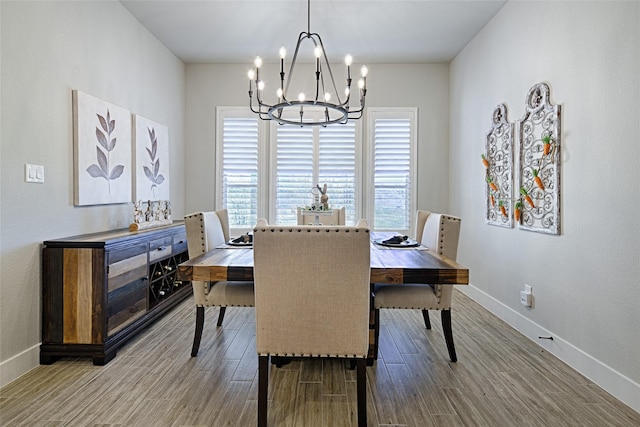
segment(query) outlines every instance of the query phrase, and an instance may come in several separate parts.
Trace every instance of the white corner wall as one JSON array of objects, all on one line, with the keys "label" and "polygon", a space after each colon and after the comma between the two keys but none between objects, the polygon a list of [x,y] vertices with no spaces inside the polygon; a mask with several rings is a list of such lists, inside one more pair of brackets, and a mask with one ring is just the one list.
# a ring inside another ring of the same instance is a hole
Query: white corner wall
[{"label": "white corner wall", "polygon": [[[462,290],[635,410],[640,412],[640,227],[639,223],[640,145],[640,3],[634,2],[509,2],[454,60],[450,67],[450,211],[464,219],[458,260],[469,267],[472,285]],[[509,122],[521,119],[525,112],[525,98],[530,88],[541,81],[550,85],[552,102],[562,106],[561,236],[554,236],[514,229],[507,229],[484,224],[484,168],[480,160],[486,134],[491,128],[492,111],[500,103],[507,103]],[[526,282],[533,287],[534,308],[525,308],[519,304],[519,292]],[[554,341],[537,339],[547,335],[554,336]]]},{"label": "white corner wall", "polygon": [[[368,64],[369,70],[368,79],[367,107],[418,107],[418,182],[427,184],[419,185],[417,197],[418,207],[422,209],[445,210],[448,205],[448,186],[446,178],[448,166],[446,160],[449,154],[447,125],[449,98],[448,64]],[[252,58],[247,58],[247,64],[188,64],[186,68],[187,79],[187,158],[190,164],[186,171],[187,181],[187,211],[214,209],[215,167],[215,130],[216,106],[249,106],[247,71],[250,67]],[[265,64],[260,74],[274,80],[278,78],[277,64]],[[295,73],[313,72],[312,66],[300,63]],[[343,70],[343,65],[337,64],[333,70],[337,77]],[[273,52],[273,60],[277,60],[277,52]]]},{"label": "white corner wall", "polygon": [[[39,364],[41,289],[41,244],[43,240],[126,227],[132,222],[132,204],[73,207],[72,89],[77,89],[164,124],[169,127],[171,192],[174,216],[180,219],[184,214],[184,147],[185,65],[163,46],[117,1],[39,1],[35,2],[1,1],[0,5],[1,33],[1,114],[0,299],[0,387]],[[45,165],[45,184],[24,183],[24,163]]]}]

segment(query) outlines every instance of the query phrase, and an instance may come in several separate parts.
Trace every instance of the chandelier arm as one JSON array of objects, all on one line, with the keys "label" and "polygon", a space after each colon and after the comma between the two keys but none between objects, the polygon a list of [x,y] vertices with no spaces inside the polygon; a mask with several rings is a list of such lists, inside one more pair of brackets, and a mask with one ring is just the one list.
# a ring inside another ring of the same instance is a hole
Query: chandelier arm
[{"label": "chandelier arm", "polygon": [[323,98],[324,100],[324,84],[321,71],[321,67],[322,66],[318,65],[318,71],[316,71],[316,83],[315,102],[316,103],[318,102],[318,98],[320,89],[321,78],[322,80]]},{"label": "chandelier arm", "polygon": [[[338,99],[338,104],[345,105],[341,102],[339,93],[336,86],[335,81],[329,61],[321,38],[319,34],[313,32],[312,36],[316,36],[322,50],[322,55],[326,64],[329,74],[334,93],[335,92]],[[324,81],[323,86],[324,88]]]},{"label": "chandelier arm", "polygon": [[289,75],[286,79],[286,87],[283,93],[283,97],[286,96],[293,77],[293,73],[297,59],[298,54],[301,43],[304,39],[310,37],[309,33],[304,31],[299,34],[298,39],[294,53],[292,61],[289,68]]},{"label": "chandelier arm", "polygon": [[[356,117],[352,117],[355,119],[361,118],[365,107],[365,101],[364,96],[362,96],[360,102],[360,106],[358,109],[349,111],[348,114],[360,114]],[[348,117],[352,118],[351,116]]]},{"label": "chandelier arm", "polygon": [[249,91],[250,105],[250,109],[253,113],[260,114],[264,114],[261,112],[260,105],[258,110],[255,109],[253,105],[252,91]]},{"label": "chandelier arm", "polygon": [[[260,107],[264,104],[263,103],[260,97],[261,90],[260,89],[256,89],[256,100],[258,102],[258,106]],[[258,87],[258,82],[256,79],[256,88]]]},{"label": "chandelier arm", "polygon": [[269,116],[268,115],[268,111],[264,111],[262,110],[263,104],[259,103],[257,111],[254,107],[253,104],[253,100],[251,96],[250,97],[250,109],[253,113],[258,114],[258,117],[262,120],[270,120]]}]

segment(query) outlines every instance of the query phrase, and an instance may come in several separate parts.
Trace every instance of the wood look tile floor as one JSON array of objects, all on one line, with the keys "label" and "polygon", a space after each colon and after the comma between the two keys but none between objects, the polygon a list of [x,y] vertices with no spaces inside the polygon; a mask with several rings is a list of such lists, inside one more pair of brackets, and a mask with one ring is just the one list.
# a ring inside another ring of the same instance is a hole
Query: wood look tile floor
[{"label": "wood look tile floor", "polygon": [[[640,426],[640,415],[614,398],[485,310],[460,292],[454,291],[453,326],[458,362],[450,363],[437,312],[431,314],[433,330],[425,330],[420,311],[400,310],[383,310],[381,314],[380,355],[375,365],[367,368],[367,405],[369,426]],[[64,358],[49,366],[40,366],[0,390],[0,426],[255,426],[257,419],[257,357],[255,353],[255,317],[252,308],[229,308],[222,328],[216,328],[217,308],[207,309],[202,345],[198,357],[190,357],[195,315],[192,299],[188,299],[121,349],[115,359],[103,367],[93,366],[88,358]],[[355,371],[348,370],[344,360],[313,360],[294,361],[281,368],[270,367],[269,426],[355,426]]]}]

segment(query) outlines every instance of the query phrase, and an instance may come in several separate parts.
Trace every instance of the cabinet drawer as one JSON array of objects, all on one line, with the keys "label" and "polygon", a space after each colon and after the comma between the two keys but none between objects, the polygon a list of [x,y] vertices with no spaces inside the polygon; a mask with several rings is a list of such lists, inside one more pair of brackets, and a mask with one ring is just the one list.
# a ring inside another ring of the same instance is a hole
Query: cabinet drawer
[{"label": "cabinet drawer", "polygon": [[142,278],[122,286],[117,289],[108,293],[107,324],[108,336],[112,335],[145,314],[146,310],[147,292],[147,287],[148,279]]},{"label": "cabinet drawer", "polygon": [[139,243],[122,248],[107,250],[107,264],[112,265],[136,256],[140,254],[145,254],[147,251],[147,242],[139,242]]},{"label": "cabinet drawer", "polygon": [[149,263],[162,259],[171,255],[172,251],[172,236],[168,236],[163,238],[150,241],[149,246]]},{"label": "cabinet drawer", "polygon": [[173,254],[178,254],[187,251],[187,240],[186,233],[182,233],[174,235],[173,240]]}]

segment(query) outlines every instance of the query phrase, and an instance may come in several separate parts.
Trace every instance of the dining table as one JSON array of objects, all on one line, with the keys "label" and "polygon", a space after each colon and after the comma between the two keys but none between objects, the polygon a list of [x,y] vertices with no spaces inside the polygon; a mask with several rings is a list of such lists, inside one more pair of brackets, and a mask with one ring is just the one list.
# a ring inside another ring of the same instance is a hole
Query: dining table
[{"label": "dining table", "polygon": [[[400,284],[407,283],[416,283],[450,285],[469,285],[469,272],[468,268],[416,242],[412,245],[404,245],[386,246],[379,243],[398,234],[385,232],[371,232],[370,272],[370,281],[372,288],[375,283]],[[185,281],[253,281],[253,253],[251,245],[242,245],[222,244],[203,254],[177,265],[177,279]],[[370,336],[368,364],[377,358],[376,326],[372,300],[372,308],[370,318]]]}]

